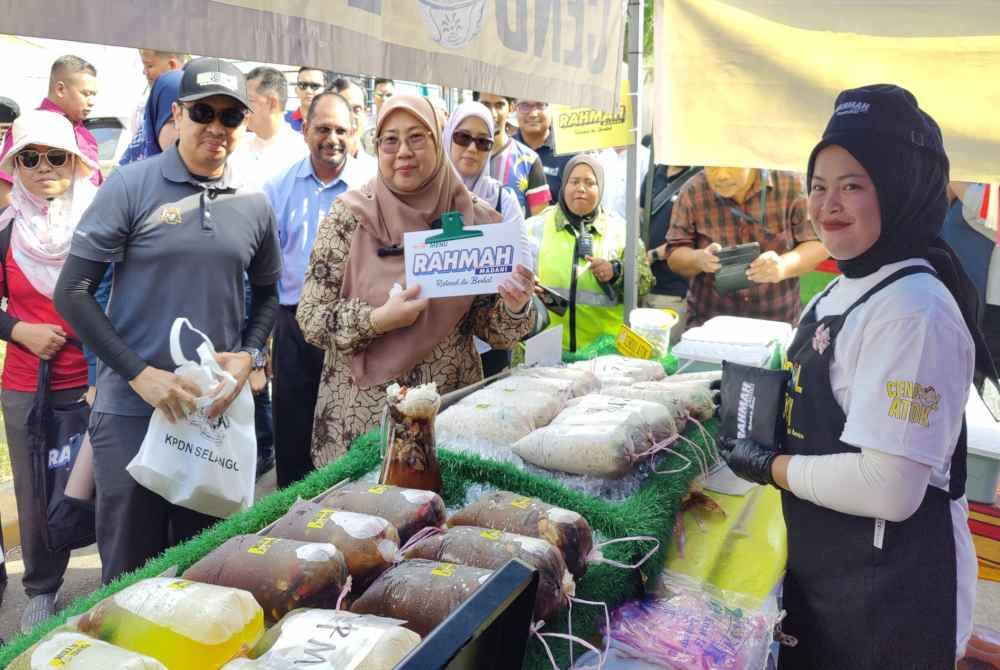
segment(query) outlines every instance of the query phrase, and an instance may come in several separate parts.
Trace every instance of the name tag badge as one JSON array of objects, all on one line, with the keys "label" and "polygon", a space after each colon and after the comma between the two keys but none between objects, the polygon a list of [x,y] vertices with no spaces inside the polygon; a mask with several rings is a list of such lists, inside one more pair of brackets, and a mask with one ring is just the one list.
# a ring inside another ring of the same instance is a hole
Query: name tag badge
[{"label": "name tag badge", "polygon": [[873,545],[876,548],[882,551],[886,524],[885,520],[876,518],[874,526],[874,534]]}]

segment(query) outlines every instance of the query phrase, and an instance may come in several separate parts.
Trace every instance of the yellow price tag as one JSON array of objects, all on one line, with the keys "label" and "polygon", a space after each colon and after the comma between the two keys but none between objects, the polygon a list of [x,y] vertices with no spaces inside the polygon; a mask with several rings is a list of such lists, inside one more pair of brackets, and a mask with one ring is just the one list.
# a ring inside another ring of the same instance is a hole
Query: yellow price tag
[{"label": "yellow price tag", "polygon": [[368,492],[375,495],[381,495],[388,491],[388,486],[384,485],[377,485],[369,488]]},{"label": "yellow price tag", "polygon": [[629,357],[644,359],[651,359],[654,351],[654,346],[644,338],[624,324],[620,330],[616,340],[617,349],[622,354]]},{"label": "yellow price tag", "polygon": [[511,502],[511,506],[519,509],[526,510],[531,506],[532,499],[528,497],[521,497]]},{"label": "yellow price tag", "polygon": [[191,586],[194,582],[189,581],[185,580],[177,580],[168,584],[166,587],[175,590],[182,590],[187,588]]},{"label": "yellow price tag", "polygon": [[498,530],[484,530],[479,534],[484,538],[493,541],[500,541],[503,535],[503,532]]},{"label": "yellow price tag", "polygon": [[69,665],[70,661],[77,656],[83,651],[92,646],[91,642],[80,640],[71,644],[58,653],[55,657],[50,660],[49,667],[60,668],[65,667]]},{"label": "yellow price tag", "polygon": [[452,564],[442,564],[441,566],[436,568],[432,569],[432,574],[437,576],[444,577],[453,577],[455,570],[455,566]]},{"label": "yellow price tag", "polygon": [[336,510],[324,508],[319,511],[307,524],[307,528],[318,529],[323,529],[332,515],[335,513]]},{"label": "yellow price tag", "polygon": [[262,538],[259,542],[248,548],[247,553],[258,555],[265,555],[273,545],[278,542],[278,538]]}]

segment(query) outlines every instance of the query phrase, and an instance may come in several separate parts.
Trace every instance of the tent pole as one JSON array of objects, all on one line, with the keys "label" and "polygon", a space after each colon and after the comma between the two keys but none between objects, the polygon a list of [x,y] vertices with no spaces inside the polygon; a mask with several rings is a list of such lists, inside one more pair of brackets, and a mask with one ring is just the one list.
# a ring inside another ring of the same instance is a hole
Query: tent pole
[{"label": "tent pole", "polygon": [[643,47],[644,0],[628,0],[628,46],[627,50],[629,93],[632,102],[633,118],[632,131],[633,137],[627,153],[626,205],[627,221],[627,233],[624,264],[624,303],[625,323],[629,322],[631,312],[637,305],[637,290],[638,270],[636,266],[640,223],[639,218],[639,158],[638,145],[641,140],[640,134],[642,106],[640,99]]}]

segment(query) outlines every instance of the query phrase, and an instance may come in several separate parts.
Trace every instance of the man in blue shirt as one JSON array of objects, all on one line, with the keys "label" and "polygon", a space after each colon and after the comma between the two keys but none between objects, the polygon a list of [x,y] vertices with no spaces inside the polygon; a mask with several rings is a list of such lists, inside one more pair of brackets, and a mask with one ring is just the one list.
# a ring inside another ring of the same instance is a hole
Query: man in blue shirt
[{"label": "man in blue shirt", "polygon": [[353,159],[355,127],[350,103],[337,93],[326,92],[313,99],[303,123],[303,134],[311,155],[293,165],[286,173],[267,183],[263,189],[275,213],[283,264],[279,285],[279,309],[273,336],[273,405],[277,485],[282,488],[300,479],[313,469],[310,453],[314,410],[325,352],[305,342],[295,318],[295,314],[311,252],[319,225],[337,197],[346,190],[360,186],[375,175]]},{"label": "man in blue shirt", "polygon": [[552,203],[558,202],[562,187],[563,171],[574,155],[556,155],[552,113],[547,103],[533,100],[520,100],[516,106],[519,132],[513,136],[515,140],[533,150],[541,160],[548,185]]}]

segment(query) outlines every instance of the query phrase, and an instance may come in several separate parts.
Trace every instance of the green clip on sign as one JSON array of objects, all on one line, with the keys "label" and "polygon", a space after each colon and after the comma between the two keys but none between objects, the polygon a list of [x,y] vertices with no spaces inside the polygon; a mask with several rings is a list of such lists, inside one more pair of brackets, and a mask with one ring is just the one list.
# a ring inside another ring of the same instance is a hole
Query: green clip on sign
[{"label": "green clip on sign", "polygon": [[462,213],[456,211],[449,211],[441,215],[442,229],[442,233],[438,235],[427,238],[425,243],[430,244],[479,237],[483,237],[483,231],[464,230]]}]

